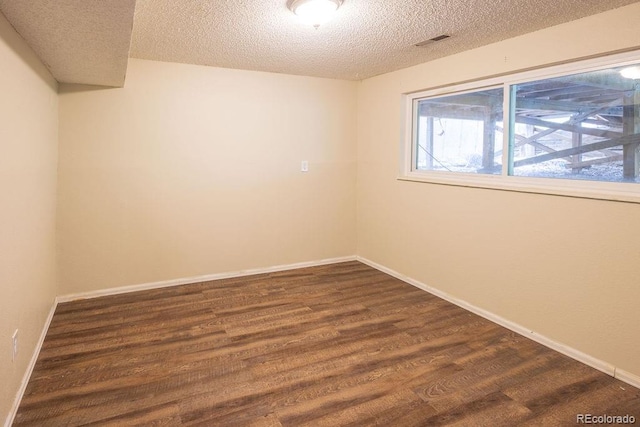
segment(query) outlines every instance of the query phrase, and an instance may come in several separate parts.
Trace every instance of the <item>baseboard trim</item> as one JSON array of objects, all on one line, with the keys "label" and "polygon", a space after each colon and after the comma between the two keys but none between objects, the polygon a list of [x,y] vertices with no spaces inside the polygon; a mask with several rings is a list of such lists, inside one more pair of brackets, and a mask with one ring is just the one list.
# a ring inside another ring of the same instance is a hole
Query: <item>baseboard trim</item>
[{"label": "baseboard trim", "polygon": [[217,280],[261,274],[311,267],[334,264],[343,262],[354,261],[358,258],[354,255],[344,257],[332,258],[313,261],[290,264],[261,268],[252,269],[183,278],[112,288],[94,291],[64,295],[57,298],[57,302],[61,303],[73,301],[134,292],[196,283]]},{"label": "baseboard trim", "polygon": [[369,266],[432,294],[493,322],[549,348],[565,355],[635,387],[640,388],[640,377],[617,368],[611,364],[582,352],[531,330],[523,326],[480,308],[440,290],[427,285],[419,281],[401,274],[391,269],[363,257],[357,256],[357,260]]},{"label": "baseboard trim", "polygon": [[14,421],[18,409],[33,371],[52,320],[58,303],[57,298],[54,301],[47,317],[42,331],[34,349],[31,359],[23,377],[20,387],[15,396],[12,406],[3,426],[6,427],[10,427]]},{"label": "baseboard trim", "polygon": [[614,377],[618,379],[637,388],[640,388],[640,376],[636,375],[620,369],[616,368]]}]

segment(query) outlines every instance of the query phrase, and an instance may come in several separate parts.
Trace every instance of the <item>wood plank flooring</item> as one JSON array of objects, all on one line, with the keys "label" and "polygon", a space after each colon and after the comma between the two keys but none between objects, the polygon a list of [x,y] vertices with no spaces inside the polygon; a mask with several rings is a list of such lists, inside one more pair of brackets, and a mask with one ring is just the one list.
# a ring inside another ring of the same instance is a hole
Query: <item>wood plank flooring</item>
[{"label": "wood plank flooring", "polygon": [[62,426],[96,425],[283,426],[535,426],[576,425],[576,414],[634,415],[640,424],[640,391],[429,294],[355,261],[331,265],[84,300],[59,305],[13,425]]}]

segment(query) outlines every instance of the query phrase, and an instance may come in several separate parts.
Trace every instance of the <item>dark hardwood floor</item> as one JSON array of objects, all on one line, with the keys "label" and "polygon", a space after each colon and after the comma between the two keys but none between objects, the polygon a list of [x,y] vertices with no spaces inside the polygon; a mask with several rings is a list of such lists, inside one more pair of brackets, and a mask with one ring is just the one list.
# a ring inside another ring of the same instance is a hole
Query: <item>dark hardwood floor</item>
[{"label": "dark hardwood floor", "polygon": [[13,425],[61,426],[94,425],[314,426],[427,426],[448,425],[471,426],[537,426],[576,425],[576,414],[634,415],[640,424],[640,391],[449,303],[362,264],[353,262],[77,301],[59,305]]}]

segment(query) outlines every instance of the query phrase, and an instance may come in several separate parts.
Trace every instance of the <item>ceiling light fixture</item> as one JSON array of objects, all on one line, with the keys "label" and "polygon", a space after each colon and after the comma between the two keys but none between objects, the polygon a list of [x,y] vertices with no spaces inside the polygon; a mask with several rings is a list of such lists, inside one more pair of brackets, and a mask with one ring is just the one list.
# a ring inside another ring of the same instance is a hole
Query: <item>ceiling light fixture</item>
[{"label": "ceiling light fixture", "polygon": [[623,69],[620,71],[620,75],[625,78],[632,79],[640,79],[640,66],[630,66],[632,67],[627,67]]},{"label": "ceiling light fixture", "polygon": [[329,21],[343,2],[343,0],[291,0],[289,3],[289,9],[305,23],[313,26],[317,29],[321,25]]}]

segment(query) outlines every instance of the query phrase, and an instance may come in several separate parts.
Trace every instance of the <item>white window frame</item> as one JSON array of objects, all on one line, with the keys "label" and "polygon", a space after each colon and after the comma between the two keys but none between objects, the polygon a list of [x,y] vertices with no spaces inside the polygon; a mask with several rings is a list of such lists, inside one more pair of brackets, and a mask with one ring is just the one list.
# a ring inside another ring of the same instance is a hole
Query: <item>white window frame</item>
[{"label": "white window frame", "polygon": [[508,164],[509,149],[510,121],[506,115],[510,114],[510,105],[511,87],[518,84],[615,67],[637,64],[640,60],[640,51],[633,51],[557,65],[508,75],[437,88],[402,94],[402,138],[398,179],[404,181],[413,181],[447,185],[482,188],[573,197],[640,203],[640,183],[607,182],[592,180],[579,180],[539,177],[510,176],[504,166],[500,175],[478,174],[459,172],[420,170],[414,170],[414,145],[416,128],[417,102],[425,98],[452,95],[460,93],[478,91],[502,86],[504,90],[503,110],[505,115],[503,138],[503,166]]}]

